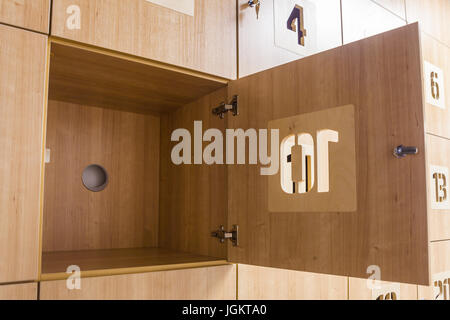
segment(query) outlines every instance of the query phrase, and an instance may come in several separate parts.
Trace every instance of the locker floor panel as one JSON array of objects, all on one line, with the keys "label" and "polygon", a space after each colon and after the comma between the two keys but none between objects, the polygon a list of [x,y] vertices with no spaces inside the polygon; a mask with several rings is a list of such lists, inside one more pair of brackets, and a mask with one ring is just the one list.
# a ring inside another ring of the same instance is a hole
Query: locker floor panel
[{"label": "locker floor panel", "polygon": [[42,269],[41,280],[53,280],[64,279],[71,275],[71,272],[67,273],[69,266],[73,273],[74,267],[79,267],[82,277],[122,274],[189,268],[208,266],[213,266],[227,264],[225,260],[217,258],[176,251],[159,248],[133,248],[130,249],[94,250],[78,251],[56,252],[44,252],[42,258]]}]

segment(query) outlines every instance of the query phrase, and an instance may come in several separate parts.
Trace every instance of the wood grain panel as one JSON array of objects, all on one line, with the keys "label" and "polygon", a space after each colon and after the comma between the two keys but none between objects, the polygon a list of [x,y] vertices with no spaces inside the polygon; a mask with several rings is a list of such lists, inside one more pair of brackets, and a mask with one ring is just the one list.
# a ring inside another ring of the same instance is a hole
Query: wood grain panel
[{"label": "wood grain panel", "polygon": [[6,26],[0,25],[0,66],[1,70],[0,81],[0,177],[0,243],[0,282],[15,282],[37,280],[38,266],[41,166],[43,137],[45,71],[47,51],[47,40],[46,36]]},{"label": "wood grain panel", "polygon": [[431,275],[450,271],[450,240],[448,241],[444,241],[432,242],[430,245],[430,271]]},{"label": "wood grain panel", "polygon": [[236,300],[236,265],[231,265],[213,267],[137,274],[81,279],[81,290],[67,290],[66,281],[56,281],[42,282],[40,296],[42,300],[167,300]]},{"label": "wood grain panel", "polygon": [[42,274],[41,279],[46,280],[50,279],[54,280],[67,278],[68,274],[66,272],[69,266],[79,266],[82,277],[88,277],[102,275],[107,275],[137,273],[147,272],[157,268],[164,269],[186,268],[191,264],[206,264],[210,263],[221,264],[225,262],[210,257],[175,251],[158,248],[134,248],[130,249],[90,250],[76,251],[54,252],[43,253]]},{"label": "wood grain panel", "polygon": [[[295,60],[302,58],[302,56],[282,48],[275,45],[274,20],[274,0],[267,0],[261,1],[261,6],[258,19],[256,17],[255,9],[248,6],[248,0],[238,0],[239,42],[239,77],[243,77],[261,71]],[[340,5],[340,1],[336,0],[315,0],[314,3],[317,13],[317,35],[310,34],[310,36],[316,36],[319,43],[317,53],[342,45],[341,32]],[[286,21],[290,17],[286,16]]]},{"label": "wood grain panel", "polygon": [[[228,166],[228,198],[229,226],[237,223],[240,227],[240,247],[228,247],[229,261],[240,263],[354,277],[365,278],[368,265],[379,265],[382,270],[382,280],[409,283],[428,283],[428,251],[425,153],[423,152],[425,142],[422,97],[421,62],[418,25],[415,24],[307,58],[233,82],[229,85],[229,96],[240,95],[240,116],[228,118],[228,128],[267,128],[269,120],[282,118],[349,104],[355,105],[357,194],[358,211],[351,213],[268,213],[267,177],[261,176],[259,166]],[[421,151],[418,155],[399,160],[393,156],[393,148],[401,144],[417,146]]]},{"label": "wood grain panel", "polygon": [[430,135],[427,135],[426,142],[427,140],[428,182],[428,204],[429,226],[429,241],[444,240],[450,240],[450,208],[446,209],[433,209],[431,204],[434,200],[435,194],[434,190],[436,187],[436,182],[434,178],[431,166],[436,166],[450,168],[450,161],[449,157],[450,151],[450,140]]},{"label": "wood grain panel", "polygon": [[38,292],[37,283],[27,283],[25,284],[4,285],[0,285],[0,300],[37,300]]},{"label": "wood grain panel", "polygon": [[348,277],[333,276],[279,269],[238,264],[238,299],[243,300],[346,300],[348,296],[347,288],[348,284]]},{"label": "wood grain panel", "polygon": [[0,22],[48,34],[49,30],[50,4],[50,0],[2,0],[0,3]]},{"label": "wood grain panel", "polygon": [[374,2],[379,4],[380,5],[396,14],[403,19],[406,20],[405,0],[373,0]]},{"label": "wood grain panel", "polygon": [[[424,62],[428,62],[442,70],[443,75],[443,87],[440,87],[440,92],[441,98],[444,97],[445,109],[440,108],[426,102],[426,128],[427,132],[443,137],[450,138],[450,127],[448,124],[450,121],[450,48],[424,33],[421,33],[422,49],[422,53]],[[425,67],[424,69],[424,90],[427,90],[425,83],[431,81],[430,74],[425,74]]]},{"label": "wood grain panel", "polygon": [[[430,273],[432,281],[435,276],[444,273],[448,273],[450,276],[450,241],[441,241],[437,242],[430,243]],[[435,300],[437,297],[437,295],[432,282],[430,286],[419,286],[418,291],[420,301],[421,300]],[[447,292],[447,299],[450,299],[450,286],[447,284],[446,288]],[[438,297],[441,299],[443,297]]]},{"label": "wood grain panel", "polygon": [[[159,187],[159,145],[160,123],[158,117],[85,106],[60,102],[50,101],[48,107],[47,146],[51,151],[51,162],[46,164],[43,233],[43,251],[66,251],[96,249],[127,248],[149,246],[157,246],[158,241]],[[104,167],[109,175],[109,184],[104,191],[95,193],[87,190],[82,184],[81,177],[83,171],[89,164],[98,164]]]},{"label": "wood grain panel", "polygon": [[407,19],[408,23],[420,22],[421,30],[425,32],[449,46],[450,46],[449,20],[450,12],[450,2],[447,0],[406,0],[406,5]]},{"label": "wood grain panel", "polygon": [[[118,1],[114,0],[53,0],[52,35],[135,55],[216,75],[230,79],[236,78],[236,2],[232,0],[196,0],[194,17],[187,15],[141,0]],[[69,16],[65,10],[71,5],[78,5],[81,13],[81,28],[73,30],[67,28],[66,21]]]},{"label": "wood grain panel", "polygon": [[[226,100],[227,90],[224,88],[202,98],[172,113],[161,116],[161,162],[160,222],[159,245],[165,248],[216,257],[226,258],[226,244],[220,244],[218,239],[211,238],[211,231],[218,229],[220,225],[226,225],[227,218],[227,180],[226,165],[174,165],[171,159],[171,153],[173,146],[178,142],[171,142],[172,131],[179,128],[184,128],[190,131],[192,138],[192,156],[194,147],[194,120],[201,120],[204,131],[211,127],[225,131],[226,121],[212,115],[212,108]],[[209,143],[203,143],[204,147]]]},{"label": "wood grain panel", "polygon": [[418,300],[435,300],[435,294],[434,287],[432,286],[420,286],[419,284],[418,289]]},{"label": "wood grain panel", "polygon": [[226,85],[226,80],[218,80],[211,77],[195,75],[191,72],[157,64],[141,59],[72,44],[62,44],[53,42],[50,72],[50,99],[142,113],[167,112],[172,111]]},{"label": "wood grain panel", "polygon": [[406,25],[406,21],[394,14],[386,10],[370,0],[342,0],[343,37],[343,42],[345,44],[362,39]]},{"label": "wood grain panel", "polygon": [[349,278],[349,300],[377,300],[380,295],[384,295],[384,301],[387,293],[395,292],[396,300],[418,300],[417,285],[406,284],[402,283],[391,283],[382,281],[375,284],[380,287],[375,289],[368,288],[367,283],[367,279]]}]

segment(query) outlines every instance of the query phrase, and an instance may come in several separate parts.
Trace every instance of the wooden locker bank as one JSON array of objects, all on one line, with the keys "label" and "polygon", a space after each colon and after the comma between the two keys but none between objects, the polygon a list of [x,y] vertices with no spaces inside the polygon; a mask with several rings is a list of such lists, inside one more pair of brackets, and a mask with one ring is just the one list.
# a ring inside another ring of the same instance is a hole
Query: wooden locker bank
[{"label": "wooden locker bank", "polygon": [[[211,64],[168,57],[160,52],[145,52],[136,47],[141,33],[130,43],[99,40],[90,33],[70,33],[53,14],[51,35],[30,31],[28,27],[0,24],[0,124],[0,280],[0,299],[257,299],[245,286],[273,268],[286,269],[280,280],[300,285],[321,283],[314,294],[302,292],[302,296],[338,299],[359,298],[387,299],[399,295],[396,290],[403,290],[405,299],[433,298],[437,290],[447,290],[449,263],[447,178],[448,170],[447,113],[440,100],[448,101],[439,78],[449,68],[448,59],[432,51],[438,45],[426,37],[416,23],[234,80],[236,53],[221,67]],[[373,274],[387,285],[386,290],[366,290],[366,280]],[[77,5],[100,8],[104,2],[78,0]],[[53,11],[65,7],[65,1],[54,1]],[[106,28],[106,22],[100,19],[96,28]],[[140,7],[134,2],[129,11]],[[288,290],[300,291],[293,285]]]}]

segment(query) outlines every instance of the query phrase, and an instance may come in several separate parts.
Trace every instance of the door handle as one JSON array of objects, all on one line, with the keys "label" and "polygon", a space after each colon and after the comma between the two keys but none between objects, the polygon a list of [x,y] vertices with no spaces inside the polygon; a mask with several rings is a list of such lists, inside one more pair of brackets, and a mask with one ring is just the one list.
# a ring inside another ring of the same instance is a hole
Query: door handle
[{"label": "door handle", "polygon": [[394,153],[393,153],[396,158],[403,158],[407,156],[408,155],[414,155],[418,154],[418,148],[413,146],[407,146],[399,145],[394,149]]}]

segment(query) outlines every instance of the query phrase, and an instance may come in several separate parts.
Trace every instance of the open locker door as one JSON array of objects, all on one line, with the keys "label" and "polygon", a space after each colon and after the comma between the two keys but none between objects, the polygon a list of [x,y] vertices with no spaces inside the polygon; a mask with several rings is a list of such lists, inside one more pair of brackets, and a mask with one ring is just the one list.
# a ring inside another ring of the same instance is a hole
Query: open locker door
[{"label": "open locker door", "polygon": [[[414,24],[265,71],[230,83],[228,90],[229,99],[237,95],[239,99],[239,116],[228,118],[228,129],[279,129],[279,153],[272,156],[272,169],[262,172],[260,168],[268,168],[259,160],[258,165],[251,165],[246,154],[246,165],[228,165],[228,224],[231,230],[233,225],[239,225],[239,244],[235,247],[230,241],[228,249],[228,261],[237,263],[363,278],[375,278],[387,281],[429,284],[428,261],[426,174],[420,45],[418,25]],[[402,153],[394,155],[394,149],[400,145],[417,147],[419,153],[402,157]],[[268,142],[274,132],[268,130]],[[273,163],[279,156],[279,166]],[[264,142],[259,133],[259,143]],[[269,156],[272,144],[268,148]]]}]

